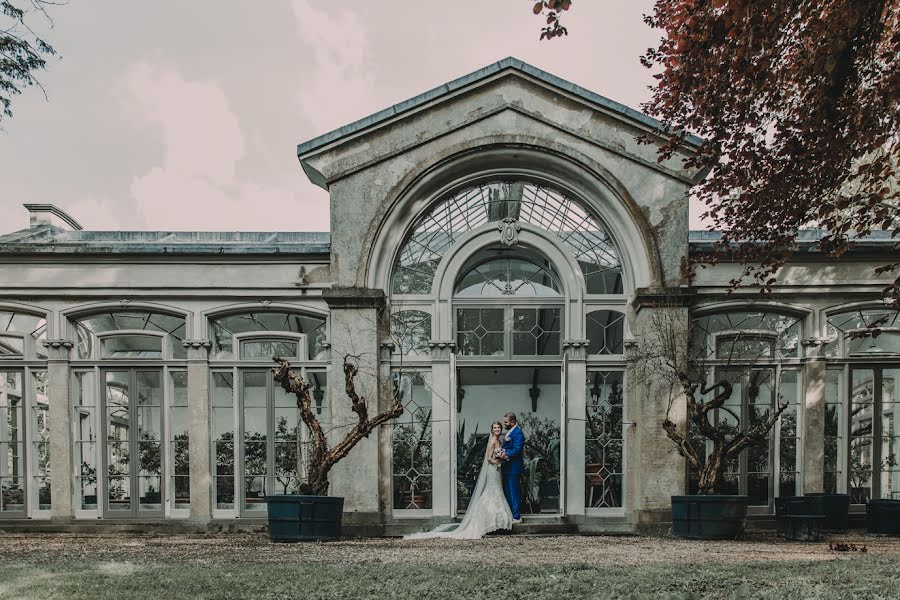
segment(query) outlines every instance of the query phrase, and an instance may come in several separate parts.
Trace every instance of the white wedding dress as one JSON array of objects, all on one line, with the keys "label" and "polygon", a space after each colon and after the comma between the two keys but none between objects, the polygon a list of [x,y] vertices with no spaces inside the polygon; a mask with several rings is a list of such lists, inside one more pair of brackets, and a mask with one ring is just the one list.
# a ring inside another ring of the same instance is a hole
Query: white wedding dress
[{"label": "white wedding dress", "polygon": [[467,510],[460,524],[443,525],[430,531],[404,536],[404,539],[422,539],[439,538],[462,539],[478,539],[493,531],[512,528],[512,514],[502,489],[501,473],[499,467],[489,463],[486,456],[482,464],[481,470]]}]

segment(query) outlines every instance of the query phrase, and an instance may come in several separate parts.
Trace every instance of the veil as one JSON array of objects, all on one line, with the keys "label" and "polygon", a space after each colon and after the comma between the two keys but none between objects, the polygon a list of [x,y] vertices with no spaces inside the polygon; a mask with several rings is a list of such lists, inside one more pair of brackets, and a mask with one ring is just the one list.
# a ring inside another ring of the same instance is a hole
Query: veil
[{"label": "veil", "polygon": [[404,536],[404,539],[425,539],[437,537],[445,537],[458,531],[465,530],[471,520],[474,513],[473,509],[477,506],[477,500],[483,494],[486,484],[488,461],[487,451],[486,451],[475,487],[473,490],[468,507],[460,523],[451,523],[439,526],[429,531],[411,534]]}]

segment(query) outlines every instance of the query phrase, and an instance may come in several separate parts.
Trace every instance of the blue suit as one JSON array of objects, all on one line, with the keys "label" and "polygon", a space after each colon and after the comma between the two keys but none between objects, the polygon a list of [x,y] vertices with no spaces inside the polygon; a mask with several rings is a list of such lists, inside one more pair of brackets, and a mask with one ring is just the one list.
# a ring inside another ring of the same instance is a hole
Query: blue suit
[{"label": "blue suit", "polygon": [[524,453],[525,435],[517,425],[504,438],[504,448],[509,458],[501,464],[501,472],[503,476],[504,492],[512,513],[513,518],[517,520],[521,518],[520,510],[521,498],[521,486],[520,479],[524,469]]}]

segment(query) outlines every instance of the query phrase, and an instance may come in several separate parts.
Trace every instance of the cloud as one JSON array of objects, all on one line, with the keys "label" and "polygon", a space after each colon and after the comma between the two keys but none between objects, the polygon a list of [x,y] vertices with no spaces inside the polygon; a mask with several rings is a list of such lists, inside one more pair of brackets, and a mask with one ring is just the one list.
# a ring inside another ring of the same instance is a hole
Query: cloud
[{"label": "cloud", "polygon": [[[130,191],[144,223],[149,229],[172,230],[210,230],[219,229],[266,230],[282,228],[301,228],[276,215],[299,212],[300,206],[290,185],[280,185],[276,182],[259,183],[240,178],[240,164],[245,155],[246,142],[238,119],[220,85],[212,80],[190,81],[172,66],[142,62],[130,66],[123,79],[124,108],[132,123],[146,135],[161,142],[162,153],[160,162],[132,180]],[[313,215],[313,224],[320,225],[321,215]]]},{"label": "cloud", "polygon": [[302,75],[299,94],[300,109],[318,132],[326,132],[362,117],[372,105],[372,97],[376,91],[374,71],[375,66],[371,59],[367,27],[359,14],[345,7],[337,10],[332,3],[317,3],[323,8],[318,10],[310,0],[294,0],[292,6],[302,40],[311,51],[304,59],[307,69]]}]

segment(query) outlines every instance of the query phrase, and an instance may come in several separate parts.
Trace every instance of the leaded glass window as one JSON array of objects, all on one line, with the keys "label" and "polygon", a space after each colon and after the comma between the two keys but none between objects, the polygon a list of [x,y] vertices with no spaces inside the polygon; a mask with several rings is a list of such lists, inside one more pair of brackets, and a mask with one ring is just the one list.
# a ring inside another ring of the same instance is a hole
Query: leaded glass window
[{"label": "leaded glass window", "polygon": [[527,260],[514,258],[501,258],[484,262],[469,270],[459,281],[455,294],[459,298],[474,297],[558,297],[562,294],[558,276],[550,265],[543,266]]},{"label": "leaded glass window", "polygon": [[441,259],[460,236],[486,225],[514,221],[529,224],[555,234],[579,264],[589,294],[623,294],[623,284],[621,263],[611,238],[604,226],[578,202],[555,190],[527,182],[493,182],[470,187],[446,197],[420,218],[401,247],[394,268],[392,291],[396,294],[431,294],[435,272]]},{"label": "leaded glass window", "polygon": [[588,353],[594,355],[609,355],[624,354],[624,333],[625,315],[621,312],[609,310],[596,310],[587,313],[586,317],[587,329],[587,337],[589,341]]},{"label": "leaded glass window", "polygon": [[464,356],[489,356],[505,354],[505,313],[504,308],[462,308],[457,310],[457,348],[459,353]]},{"label": "leaded glass window", "polygon": [[619,371],[594,371],[588,373],[586,384],[585,463],[585,504],[587,508],[611,508],[623,506],[624,460],[623,416],[623,373]]},{"label": "leaded glass window", "polygon": [[561,308],[513,308],[513,356],[559,356],[561,339]]},{"label": "leaded glass window", "polygon": [[432,505],[432,395],[429,372],[394,372],[393,377],[394,392],[400,394],[404,407],[404,414],[393,421],[392,455],[393,459],[393,508],[403,510],[430,509]]},{"label": "leaded glass window", "polygon": [[394,313],[391,317],[391,336],[395,345],[394,354],[406,357],[427,357],[429,353],[429,345],[431,338],[432,330],[431,315],[423,311],[417,310],[402,310]]}]

